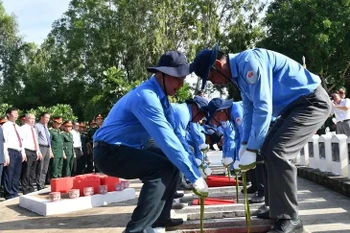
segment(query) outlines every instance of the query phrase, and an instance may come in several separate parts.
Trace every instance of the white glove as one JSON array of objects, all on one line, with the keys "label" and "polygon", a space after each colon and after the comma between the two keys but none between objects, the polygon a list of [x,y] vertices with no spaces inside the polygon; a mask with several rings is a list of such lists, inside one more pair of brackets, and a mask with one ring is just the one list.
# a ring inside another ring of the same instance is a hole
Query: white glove
[{"label": "white glove", "polygon": [[230,157],[226,157],[221,160],[222,164],[226,167],[230,166],[233,162],[233,159]]},{"label": "white glove", "polygon": [[208,167],[204,169],[204,172],[206,176],[210,176],[212,174],[212,170]]},{"label": "white glove", "polygon": [[208,188],[207,184],[203,178],[204,177],[201,177],[197,179],[193,184],[193,188],[194,188],[193,192],[197,195],[201,197],[207,197],[208,195]]},{"label": "white glove", "polygon": [[233,168],[235,172],[240,172],[241,168],[240,170],[239,164],[240,166],[240,161],[238,160],[236,160],[233,165]]},{"label": "white glove", "polygon": [[242,158],[243,153],[245,152],[247,148],[247,144],[241,144],[239,152],[239,158]]},{"label": "white glove", "polygon": [[200,159],[196,158],[195,159],[196,163],[199,168],[202,164],[202,161]]},{"label": "white glove", "polygon": [[240,160],[240,165],[238,166],[242,169],[240,170],[244,170],[246,171],[255,168],[256,164],[256,160],[257,154],[256,152],[248,151],[246,150],[243,154]]},{"label": "white glove", "polygon": [[203,153],[205,153],[209,151],[209,145],[204,143],[200,145],[199,148]]},{"label": "white glove", "polygon": [[332,122],[335,124],[337,124],[337,122],[336,118],[332,118]]}]

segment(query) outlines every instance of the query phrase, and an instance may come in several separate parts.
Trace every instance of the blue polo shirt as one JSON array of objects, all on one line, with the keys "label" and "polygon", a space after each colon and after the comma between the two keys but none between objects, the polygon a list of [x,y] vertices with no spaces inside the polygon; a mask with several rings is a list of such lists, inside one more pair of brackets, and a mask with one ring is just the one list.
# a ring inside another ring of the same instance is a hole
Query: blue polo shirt
[{"label": "blue polo shirt", "polygon": [[187,132],[186,139],[190,146],[191,145],[194,149],[194,153],[195,157],[203,161],[203,154],[201,150],[200,151],[199,146],[205,143],[205,134],[202,132],[204,129],[199,123],[191,122],[190,121],[189,126]]},{"label": "blue polo shirt", "polygon": [[199,171],[195,163],[191,159],[188,152],[183,147],[179,139],[175,134],[172,125],[167,120],[173,118],[170,104],[161,87],[153,75],[149,80],[146,81],[136,88],[132,90],[120,99],[113,107],[104,121],[102,127],[97,130],[94,136],[94,141],[103,141],[110,144],[124,145],[130,147],[142,149],[142,146],[152,137],[168,158],[186,177],[192,183],[201,176]]},{"label": "blue polo shirt", "polygon": [[[180,140],[185,149],[190,155],[202,160],[203,160],[203,156],[198,147],[200,144],[204,143],[203,139],[200,134],[201,134],[201,130],[196,127],[197,123],[191,122],[192,118],[192,113],[191,106],[184,103],[181,104],[175,103],[171,104],[174,115],[174,122],[173,126],[176,134]],[[193,146],[194,152],[191,151],[189,146]]]},{"label": "blue polo shirt", "polygon": [[279,53],[263,49],[256,48],[256,49],[247,50],[237,54],[230,54],[229,59],[233,82],[237,84],[241,92],[244,110],[243,119],[244,117],[243,125],[244,131],[242,141],[248,141],[247,147],[251,149],[260,149],[266,137],[271,119],[271,116],[276,117],[282,114],[285,109],[294,101],[302,95],[307,95],[312,92],[320,85],[321,81],[318,76],[310,72],[297,62]]},{"label": "blue polo shirt", "polygon": [[171,105],[173,112],[174,117],[173,121],[173,125],[175,133],[179,139],[181,143],[190,156],[193,156],[193,152],[190,150],[189,145],[186,138],[187,130],[189,126],[189,122],[191,121],[192,117],[192,111],[191,111],[189,106],[185,103],[180,104],[176,103],[171,104]]},{"label": "blue polo shirt", "polygon": [[243,137],[243,105],[242,101],[238,101],[240,102],[234,102],[232,103],[232,107],[230,109],[230,120],[225,122],[226,127],[222,127],[224,135],[223,148],[223,157],[231,157],[235,162],[235,160],[239,160],[238,152],[240,148],[241,141]]}]

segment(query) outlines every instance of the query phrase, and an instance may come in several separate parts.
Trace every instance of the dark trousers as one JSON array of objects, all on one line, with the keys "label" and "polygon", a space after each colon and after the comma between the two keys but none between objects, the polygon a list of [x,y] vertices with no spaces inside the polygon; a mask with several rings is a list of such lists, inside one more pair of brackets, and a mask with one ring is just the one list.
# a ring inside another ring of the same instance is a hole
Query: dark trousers
[{"label": "dark trousers", "polygon": [[265,183],[265,192],[268,191],[268,195],[270,207],[270,217],[276,219],[296,219],[298,215],[297,188],[297,168],[289,161],[297,156],[299,152],[325,121],[329,115],[331,110],[331,103],[327,93],[322,87],[318,87],[314,92],[306,96],[302,96],[289,105],[282,115],[277,120],[267,136],[261,150],[267,170],[267,183]]},{"label": "dark trousers", "polygon": [[143,183],[140,193],[137,205],[125,230],[126,233],[133,232],[153,232],[151,226],[157,219],[170,217],[170,211],[176,187],[179,181],[179,171],[165,156],[152,151],[133,148],[125,146],[111,145],[100,142],[94,149],[94,158],[96,165],[101,172],[108,175],[128,179],[134,179],[139,178]]},{"label": "dark trousers", "polygon": [[74,149],[76,156],[75,161],[74,159],[73,175],[78,175],[83,174],[83,173],[85,166],[85,160],[82,152],[80,148],[74,148]]},{"label": "dark trousers", "polygon": [[[252,185],[257,191],[258,196],[265,196],[265,188],[264,184],[266,181],[266,168],[264,164],[257,164],[255,169],[249,170],[247,173],[247,175],[252,184]],[[257,161],[261,161],[263,160],[262,156],[258,152]],[[266,191],[266,195],[267,197],[267,193]]]},{"label": "dark trousers", "polygon": [[50,160],[50,148],[48,147],[39,145],[39,148],[42,155],[42,159],[40,161],[38,168],[40,172],[38,173],[39,178],[37,178],[39,181],[38,189],[41,189],[45,187],[46,177],[48,173],[49,166]]},{"label": "dark trousers", "polygon": [[0,163],[0,187],[2,185],[3,181],[2,180],[2,176],[4,165],[3,163]]},{"label": "dark trousers", "polygon": [[27,194],[33,192],[34,188],[33,183],[35,182],[37,163],[37,152],[32,150],[25,149],[26,157],[27,157],[27,161],[23,162],[22,165],[21,184],[22,184],[23,194]]},{"label": "dark trousers", "polygon": [[9,165],[3,168],[3,179],[4,193],[5,199],[9,199],[14,198],[18,196],[19,186],[22,164],[22,156],[21,152],[16,150],[10,149],[8,149],[10,161]]}]

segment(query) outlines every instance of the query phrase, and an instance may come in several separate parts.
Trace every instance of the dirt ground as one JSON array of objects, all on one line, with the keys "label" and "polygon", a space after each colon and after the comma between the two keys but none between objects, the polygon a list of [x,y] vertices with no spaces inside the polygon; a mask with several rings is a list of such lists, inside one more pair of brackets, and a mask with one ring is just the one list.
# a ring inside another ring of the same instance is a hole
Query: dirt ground
[{"label": "dirt ground", "polygon": [[[22,208],[18,206],[19,200],[18,198],[14,200],[5,201],[0,203],[0,233],[32,233],[36,232],[49,233],[57,233],[61,232],[68,233],[72,232],[77,233],[86,233],[86,231],[106,233],[120,233],[124,231],[126,225],[130,218],[131,214],[137,203],[137,198],[127,201],[89,209],[61,215],[55,215],[44,217]],[[139,194],[141,183],[135,180],[131,182],[130,187],[135,188],[137,196]]]}]

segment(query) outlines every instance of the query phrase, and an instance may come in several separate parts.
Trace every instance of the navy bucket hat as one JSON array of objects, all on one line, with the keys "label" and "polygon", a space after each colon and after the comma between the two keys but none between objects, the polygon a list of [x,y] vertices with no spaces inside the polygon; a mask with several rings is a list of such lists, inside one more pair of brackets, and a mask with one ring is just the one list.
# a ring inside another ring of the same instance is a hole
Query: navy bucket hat
[{"label": "navy bucket hat", "polygon": [[159,61],[157,65],[158,66],[149,67],[148,66],[147,71],[152,73],[161,72],[174,77],[180,78],[184,78],[188,75],[190,74],[189,63],[188,65],[187,58],[182,53],[175,51],[168,51],[160,57]]},{"label": "navy bucket hat", "polygon": [[204,98],[199,96],[196,96],[192,99],[188,99],[184,102],[186,102],[186,104],[191,104],[193,103],[197,105],[201,111],[205,111],[203,112],[208,113],[208,100]]},{"label": "navy bucket hat", "polygon": [[231,107],[233,103],[233,99],[225,100],[221,98],[213,98],[209,103],[207,109],[208,107],[209,118],[208,116],[208,121],[210,121],[217,111],[224,110],[222,109],[227,109]]},{"label": "navy bucket hat", "polygon": [[216,43],[212,49],[204,49],[199,52],[196,56],[194,60],[190,65],[190,70],[191,74],[193,72],[202,79],[202,87],[200,88],[204,89],[207,79],[208,79],[210,70],[214,64],[217,58],[219,47],[218,43]]}]

